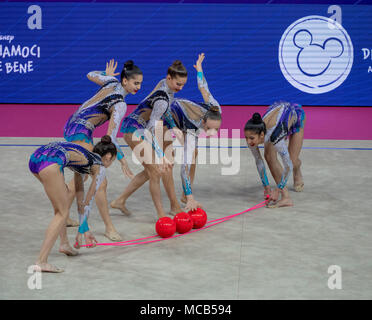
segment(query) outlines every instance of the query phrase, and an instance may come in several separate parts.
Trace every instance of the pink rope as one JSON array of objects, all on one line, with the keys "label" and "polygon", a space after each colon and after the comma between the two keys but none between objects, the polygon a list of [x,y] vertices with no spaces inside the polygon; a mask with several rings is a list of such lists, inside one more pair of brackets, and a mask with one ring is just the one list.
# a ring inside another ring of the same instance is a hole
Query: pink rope
[{"label": "pink rope", "polygon": [[[159,236],[155,235],[147,237],[119,242],[109,243],[97,243],[96,246],[124,246],[144,244],[157,242],[186,235],[195,232],[212,227],[213,226],[229,220],[235,217],[245,213],[265,206],[267,201],[266,200],[244,211],[214,220],[208,221],[204,227],[198,229],[194,229],[186,233],[180,234],[175,235],[167,238],[162,238],[154,240],[146,241],[140,241],[155,238],[159,238]],[[90,245],[82,245],[79,247],[86,247]]]}]

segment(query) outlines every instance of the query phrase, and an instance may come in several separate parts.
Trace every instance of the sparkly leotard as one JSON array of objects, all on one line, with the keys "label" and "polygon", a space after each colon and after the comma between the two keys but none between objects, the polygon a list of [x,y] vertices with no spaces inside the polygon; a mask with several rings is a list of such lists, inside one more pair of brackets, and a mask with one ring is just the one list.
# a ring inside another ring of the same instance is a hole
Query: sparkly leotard
[{"label": "sparkly leotard", "polygon": [[117,140],[117,135],[121,121],[126,113],[127,106],[124,100],[127,94],[119,81],[114,76],[106,76],[104,72],[95,71],[88,73],[88,78],[102,85],[97,93],[90,99],[83,104],[68,120],[64,128],[64,136],[66,140],[71,142],[81,140],[93,144],[93,132],[96,128],[112,118],[114,123],[114,127],[111,134],[111,139],[117,148],[118,152],[117,156],[120,161],[124,156]]},{"label": "sparkly leotard", "polygon": [[79,219],[80,223],[79,232],[83,233],[89,230],[87,222],[92,206],[95,194],[100,186],[106,175],[105,168],[102,163],[101,157],[97,154],[89,151],[81,146],[70,142],[52,142],[37,149],[30,157],[29,166],[30,171],[37,174],[44,169],[49,166],[56,163],[60,165],[60,169],[63,173],[64,168],[66,167],[82,175],[87,174],[91,174],[93,166],[99,166],[99,173],[96,178],[92,183],[95,183],[95,192],[90,199],[85,199],[84,201],[89,204],[84,207],[84,214],[79,215]]},{"label": "sparkly leotard", "polygon": [[60,169],[63,173],[64,168],[67,167],[76,172],[82,174],[89,174],[92,166],[95,165],[102,165],[101,158],[98,154],[91,152],[79,145],[68,142],[52,142],[37,149],[30,157],[29,165],[30,171],[37,174],[42,170],[52,164],[57,163],[60,165]]},{"label": "sparkly leotard", "polygon": [[[181,178],[183,190],[186,196],[192,194],[191,185],[189,175],[190,167],[192,163],[194,152],[197,146],[198,136],[198,131],[202,126],[202,120],[206,112],[213,106],[218,106],[221,113],[221,108],[219,104],[215,99],[210,92],[205,78],[202,72],[198,72],[197,77],[198,85],[199,89],[202,88],[207,92],[208,97],[205,103],[198,103],[185,99],[176,98],[170,106],[172,118],[176,127],[183,131],[186,136],[184,147],[184,160],[181,169]],[[169,129],[172,128],[173,123],[169,123],[167,118],[163,117],[166,124]]]},{"label": "sparkly leotard", "polygon": [[[152,139],[151,143],[156,153],[160,157],[164,157],[164,153],[160,146],[160,144],[155,135],[155,128],[156,122],[162,120],[163,115],[167,118],[170,123],[172,123],[172,116],[170,115],[169,106],[173,101],[174,97],[174,93],[169,88],[166,83],[166,79],[162,79],[157,85],[151,93],[139,104],[135,110],[124,119],[120,131],[124,133],[133,133],[135,132],[144,139],[146,139],[145,130],[146,129],[150,131],[152,135]],[[172,128],[176,125],[172,124]]]},{"label": "sparkly leotard", "polygon": [[[265,113],[263,119],[267,127],[267,131],[265,137],[265,143],[272,143],[282,159],[284,167],[284,170],[280,181],[277,188],[283,189],[286,185],[289,177],[292,171],[293,167],[285,140],[289,136],[301,130],[304,126],[305,114],[300,104],[293,104],[286,102],[278,102],[271,105]],[[255,159],[257,168],[262,182],[264,186],[269,185],[264,162],[260,153],[258,147],[249,147]]]}]

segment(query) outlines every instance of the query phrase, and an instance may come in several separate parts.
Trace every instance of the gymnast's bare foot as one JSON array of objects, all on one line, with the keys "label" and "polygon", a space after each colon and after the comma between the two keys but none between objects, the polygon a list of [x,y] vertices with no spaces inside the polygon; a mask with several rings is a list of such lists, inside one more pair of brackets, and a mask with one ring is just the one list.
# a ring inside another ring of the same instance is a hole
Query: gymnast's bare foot
[{"label": "gymnast's bare foot", "polygon": [[59,248],[59,252],[62,253],[66,254],[68,256],[75,256],[79,254],[78,251],[74,250],[69,244],[61,244]]},{"label": "gymnast's bare foot", "polygon": [[107,228],[104,234],[105,238],[106,237],[112,241],[116,242],[121,241],[123,240],[120,234],[114,229],[107,230]]},{"label": "gymnast's bare foot", "polygon": [[187,202],[187,201],[186,197],[183,193],[182,196],[180,200],[182,203],[186,204]]},{"label": "gymnast's bare foot", "polygon": [[275,208],[284,207],[293,206],[293,201],[289,198],[285,198],[271,204],[268,204],[267,208]]},{"label": "gymnast's bare foot", "polygon": [[173,205],[171,204],[170,210],[168,214],[168,215],[173,216],[174,216],[179,213],[183,211],[178,203],[175,202]]},{"label": "gymnast's bare foot", "polygon": [[110,204],[111,208],[118,209],[124,214],[127,216],[133,215],[132,214],[132,212],[126,208],[125,203],[126,202],[121,202],[118,200],[113,200]]},{"label": "gymnast's bare foot", "polygon": [[171,209],[168,213],[169,216],[174,216],[181,212],[183,212],[183,210],[182,209],[176,210]]},{"label": "gymnast's bare foot", "polygon": [[62,269],[47,263],[36,263],[35,266],[34,271],[42,272],[59,273],[60,273],[65,271]]},{"label": "gymnast's bare foot", "polygon": [[295,168],[294,166],[293,171],[294,189],[297,192],[302,192],[304,188],[304,183],[303,178],[300,167],[301,167],[301,162],[299,159],[299,165]]},{"label": "gymnast's bare foot", "polygon": [[67,221],[66,222],[66,227],[77,227],[79,226],[79,222],[68,217]]}]

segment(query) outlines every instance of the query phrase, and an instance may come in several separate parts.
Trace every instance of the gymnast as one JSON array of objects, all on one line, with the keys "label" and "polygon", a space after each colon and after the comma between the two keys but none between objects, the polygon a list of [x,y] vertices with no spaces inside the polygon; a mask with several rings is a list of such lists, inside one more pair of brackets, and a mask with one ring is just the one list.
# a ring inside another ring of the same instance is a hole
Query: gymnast
[{"label": "gymnast", "polygon": [[[116,138],[120,124],[126,112],[127,108],[125,101],[126,95],[130,93],[134,95],[140,89],[143,79],[142,71],[135,65],[131,59],[125,62],[121,75],[121,80],[120,82],[114,77],[120,74],[115,72],[118,63],[112,59],[106,66],[105,72],[95,71],[88,73],[87,78],[102,87],[97,92],[93,97],[87,101],[69,118],[64,128],[64,136],[66,140],[80,145],[90,151],[93,149],[93,132],[95,128],[109,121],[107,134],[111,137],[112,142],[116,145],[118,153],[117,157],[120,162],[123,173],[129,178],[133,178],[133,174],[129,168],[123,153]],[[96,203],[106,227],[105,236],[113,241],[121,241],[122,239],[120,235],[116,230],[110,218],[107,199],[107,180],[105,179],[97,193],[96,198]],[[73,191],[74,182],[72,180],[68,187]],[[71,226],[75,225],[74,221],[68,220],[67,225]]]},{"label": "gymnast", "polygon": [[[203,73],[202,63],[205,58],[205,53],[200,53],[194,67],[197,72],[197,84],[204,101],[203,103],[198,103],[185,99],[176,98],[171,105],[171,114],[176,125],[183,133],[185,138],[184,143],[184,154],[183,163],[181,167],[181,176],[183,195],[180,201],[186,204],[185,211],[194,210],[202,205],[193,198],[192,187],[195,175],[198,137],[201,128],[207,137],[216,135],[221,125],[221,109],[220,105],[212,95],[209,90],[207,82]],[[175,214],[181,211],[176,197],[172,172],[166,172],[162,177],[165,188],[168,192],[168,196],[170,200],[170,205],[171,209],[170,214]],[[166,122],[168,130],[171,128],[172,123]],[[170,184],[170,187],[165,187]]]},{"label": "gymnast", "polygon": [[[106,135],[93,148],[92,152],[84,148],[80,145],[69,142],[54,142],[40,147],[31,155],[29,163],[29,169],[34,175],[43,185],[46,193],[51,202],[54,209],[54,216],[46,231],[45,237],[36,264],[39,271],[46,272],[62,272],[64,270],[48,263],[48,256],[57,239],[59,234],[61,238],[59,252],[63,253],[70,256],[74,256],[78,254],[70,245],[67,237],[66,226],[66,221],[69,214],[69,209],[76,193],[77,206],[79,215],[79,226],[76,241],[75,248],[79,248],[81,244],[83,234],[86,244],[90,247],[94,247],[97,242],[93,234],[89,231],[88,220],[95,194],[105,178],[105,168],[108,168],[113,162],[117,154],[117,147],[111,141],[110,136]],[[70,168],[74,173],[74,191],[71,191],[65,183],[64,174],[64,168]],[[92,176],[92,182],[86,194],[84,194],[84,188],[83,175],[88,174]]]},{"label": "gymnast", "polygon": [[[306,120],[304,111],[301,105],[284,102],[276,102],[270,106],[262,118],[259,113],[254,113],[251,119],[248,120],[244,128],[246,140],[249,148],[254,156],[258,172],[264,187],[264,196],[270,195],[268,206],[273,207],[294,206],[287,187],[286,187],[289,176],[293,170],[294,191],[301,192],[304,188],[304,183],[301,171],[301,161],[299,157],[303,144],[304,128]],[[272,175],[277,185],[277,189],[271,190],[266,173],[265,165],[259,150],[258,145],[264,143],[264,155]],[[284,170],[277,158],[277,152],[281,156],[284,167]],[[289,137],[288,148],[285,141]],[[278,202],[279,194],[281,194],[281,198]]]},{"label": "gymnast", "polygon": [[122,194],[115,200],[111,202],[111,207],[119,209],[125,214],[132,214],[125,206],[125,201],[122,201],[123,196],[128,197],[148,180],[151,195],[159,218],[166,216],[163,206],[161,197],[160,182],[161,175],[172,167],[171,163],[167,158],[162,147],[163,141],[163,134],[158,134],[159,129],[163,129],[164,122],[162,119],[164,115],[172,125],[173,131],[181,141],[183,138],[182,133],[176,127],[172,119],[169,106],[174,101],[174,93],[179,92],[183,88],[187,81],[187,71],[181,61],[177,60],[168,68],[166,79],[161,80],[154,89],[123,122],[121,130],[124,134],[123,138],[133,151],[135,155],[145,169],[132,179]]},{"label": "gymnast", "polygon": [[[185,210],[193,210],[202,205],[195,200],[192,194],[190,178],[190,167],[195,166],[196,151],[198,130],[203,128],[207,136],[215,135],[220,127],[221,123],[221,110],[219,105],[209,91],[207,83],[203,74],[202,63],[205,57],[204,53],[201,53],[194,67],[197,71],[197,80],[199,89],[204,99],[204,103],[197,103],[184,99],[175,99],[171,104],[171,118],[168,113],[162,117],[165,124],[164,131],[166,136],[169,128],[174,130],[174,125],[182,134],[182,138],[177,137],[184,146],[184,161],[181,169],[182,185],[187,201]],[[162,178],[165,189],[170,200],[171,208],[169,214],[172,215],[182,211],[176,198],[172,170],[168,170],[162,174]],[[148,180],[147,176],[135,177],[131,182],[133,188],[127,188],[112,204],[111,206],[122,210],[126,210],[125,203],[128,198],[132,194]],[[167,147],[174,141],[164,138],[164,150],[173,151]],[[174,156],[171,151],[170,154],[166,155],[169,160]],[[191,179],[195,178],[192,174]]]}]

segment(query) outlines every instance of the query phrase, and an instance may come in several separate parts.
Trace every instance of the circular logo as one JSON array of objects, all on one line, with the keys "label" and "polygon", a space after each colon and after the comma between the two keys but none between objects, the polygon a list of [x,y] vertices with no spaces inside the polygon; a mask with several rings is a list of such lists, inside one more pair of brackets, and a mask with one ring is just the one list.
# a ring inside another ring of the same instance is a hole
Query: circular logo
[{"label": "circular logo", "polygon": [[307,16],[296,21],[289,26],[282,36],[279,46],[279,62],[280,68],[285,78],[291,85],[304,92],[315,94],[319,94],[331,91],[342,84],[349,74],[353,63],[353,46],[350,38],[346,31],[340,24],[333,20],[326,17],[318,16]]}]

